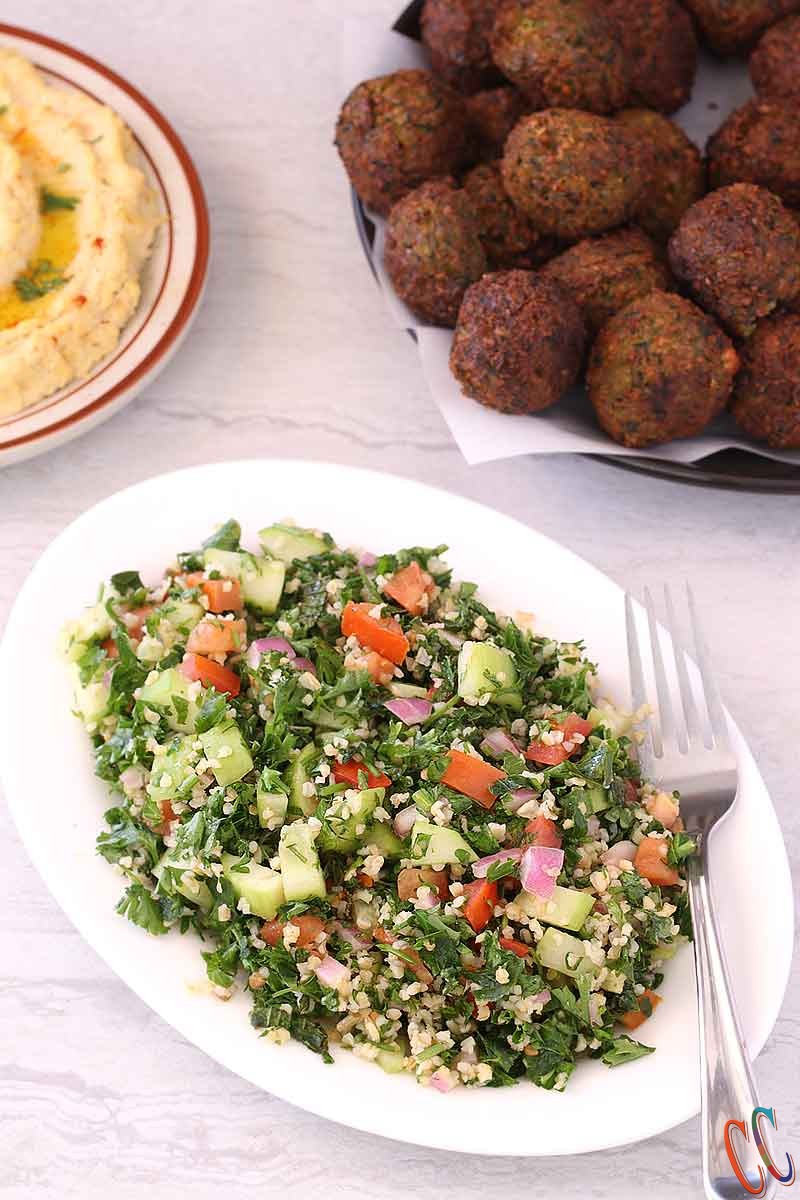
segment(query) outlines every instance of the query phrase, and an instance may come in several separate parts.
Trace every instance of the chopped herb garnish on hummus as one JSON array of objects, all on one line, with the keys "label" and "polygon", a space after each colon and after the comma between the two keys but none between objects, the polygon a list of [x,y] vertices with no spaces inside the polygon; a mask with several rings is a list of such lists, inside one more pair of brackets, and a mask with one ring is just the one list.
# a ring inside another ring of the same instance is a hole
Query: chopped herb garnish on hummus
[{"label": "chopped herb garnish on hummus", "polygon": [[68,279],[50,260],[42,259],[14,281],[14,287],[20,299],[25,302],[30,302],[43,297],[52,291],[64,286]]},{"label": "chopped herb garnish on hummus", "polygon": [[41,212],[46,213],[58,210],[74,210],[79,202],[79,197],[67,196],[52,192],[44,186],[41,191]]}]

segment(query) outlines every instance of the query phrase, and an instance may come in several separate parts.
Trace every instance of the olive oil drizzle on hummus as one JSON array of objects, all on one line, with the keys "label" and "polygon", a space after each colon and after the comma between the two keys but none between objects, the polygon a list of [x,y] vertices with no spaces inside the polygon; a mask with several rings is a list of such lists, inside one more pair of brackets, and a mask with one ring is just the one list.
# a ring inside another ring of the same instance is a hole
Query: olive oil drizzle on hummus
[{"label": "olive oil drizzle on hummus", "polygon": [[51,281],[46,294],[32,299],[23,299],[24,289],[18,289],[15,284],[0,289],[0,330],[10,328],[25,320],[42,314],[52,302],[59,285],[51,282],[60,276],[63,283],[67,281],[67,270],[78,249],[77,222],[76,211],[69,209],[53,209],[42,214],[41,236],[35,255],[22,276],[35,279],[40,275]]}]

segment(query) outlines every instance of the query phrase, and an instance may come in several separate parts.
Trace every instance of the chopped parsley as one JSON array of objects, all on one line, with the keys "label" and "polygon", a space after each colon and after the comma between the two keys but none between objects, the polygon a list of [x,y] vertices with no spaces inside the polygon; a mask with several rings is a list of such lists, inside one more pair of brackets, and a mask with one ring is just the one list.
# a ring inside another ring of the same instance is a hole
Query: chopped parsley
[{"label": "chopped parsley", "polygon": [[64,286],[70,279],[48,259],[41,259],[26,272],[17,277],[14,281],[14,287],[20,300],[24,302],[32,302],[45,296],[51,292]]}]

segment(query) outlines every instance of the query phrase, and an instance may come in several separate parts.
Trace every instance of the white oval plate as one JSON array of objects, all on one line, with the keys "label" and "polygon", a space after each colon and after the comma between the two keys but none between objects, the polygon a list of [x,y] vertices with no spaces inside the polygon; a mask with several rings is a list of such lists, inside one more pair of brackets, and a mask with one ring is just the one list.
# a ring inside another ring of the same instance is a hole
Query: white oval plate
[{"label": "white oval plate", "polygon": [[[661,1005],[642,1033],[658,1052],[613,1070],[593,1061],[580,1064],[563,1095],[525,1084],[503,1089],[459,1089],[444,1097],[409,1077],[391,1076],[343,1051],[329,1067],[298,1044],[277,1047],[257,1037],[248,1022],[248,1003],[243,993],[224,1004],[209,995],[195,936],[152,938],[113,912],[122,881],[93,849],[108,801],[105,786],[94,777],[86,734],[70,712],[70,686],[55,647],[59,627],[94,597],[98,583],[116,570],[136,568],[153,583],[176,551],[196,546],[214,525],[233,514],[242,521],[245,545],[257,546],[256,529],[289,513],[302,524],[327,527],[339,542],[381,550],[413,544],[450,543],[449,559],[458,577],[478,582],[490,605],[535,612],[538,628],[567,640],[584,637],[592,659],[600,664],[604,694],[628,701],[622,592],[614,583],[569,551],[519,523],[473,502],[404,479],[323,463],[264,460],[207,465],[156,478],[116,494],[77,519],[46,550],[18,595],[0,652],[0,762],[11,810],[33,862],[63,909],[96,951],[156,1012],[212,1057],[256,1085],[317,1114],[387,1137],[456,1151],[513,1155],[573,1154],[632,1142],[666,1130],[699,1110],[698,1046],[692,954],[685,948],[668,967]],[[766,788],[740,733],[733,730],[741,774],[740,796],[732,816],[717,831],[713,851],[715,898],[750,1053],[758,1052],[774,1025],[788,977],[792,942],[792,897],[785,848]],[[755,896],[747,884],[755,862],[770,894]]]},{"label": "white oval plate", "polygon": [[165,366],[187,332],[203,294],[209,255],[209,223],[205,198],[198,174],[184,145],[164,116],[135,88],[111,70],[76,49],[32,31],[0,23],[0,44],[29,58],[54,86],[76,89],[113,108],[132,131],[139,153],[139,163],[155,190],[166,218],[156,237],[153,253],[143,269],[141,302],[113,352],[97,364],[86,379],[75,381],[23,411],[0,419],[0,467],[32,457],[61,444],[99,424],[134,398]]}]

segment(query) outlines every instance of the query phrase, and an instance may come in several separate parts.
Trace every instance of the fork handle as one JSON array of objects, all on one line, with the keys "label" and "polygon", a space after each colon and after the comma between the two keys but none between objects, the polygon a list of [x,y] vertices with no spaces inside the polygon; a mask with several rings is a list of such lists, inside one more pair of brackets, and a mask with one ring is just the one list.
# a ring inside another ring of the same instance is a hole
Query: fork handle
[{"label": "fork handle", "polygon": [[700,852],[687,861],[687,871],[694,940],[700,1035],[702,1145],[703,1149],[703,1179],[706,1196],[713,1200],[747,1197],[748,1192],[737,1178],[726,1148],[726,1123],[733,1119],[743,1123],[748,1132],[746,1141],[740,1129],[729,1127],[729,1138],[745,1176],[760,1197],[772,1196],[775,1189],[774,1180],[761,1164],[751,1128],[752,1113],[758,1105],[755,1085],[731,991],[709,892],[704,849],[701,842]]}]

